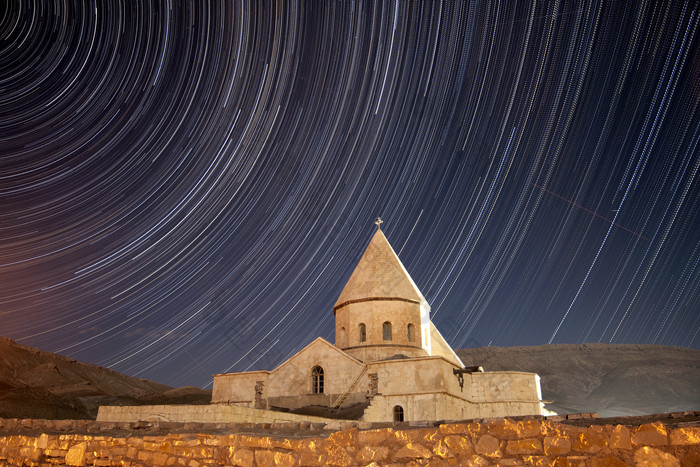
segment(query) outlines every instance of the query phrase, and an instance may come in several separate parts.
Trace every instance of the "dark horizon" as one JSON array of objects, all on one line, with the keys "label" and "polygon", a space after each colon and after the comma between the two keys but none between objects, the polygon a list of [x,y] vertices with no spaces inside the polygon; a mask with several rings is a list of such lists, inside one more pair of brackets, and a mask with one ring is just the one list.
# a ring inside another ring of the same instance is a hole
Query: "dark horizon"
[{"label": "dark horizon", "polygon": [[489,5],[481,2],[269,3],[200,2],[186,7],[161,1],[149,5],[41,4],[39,10],[6,2],[0,24],[0,334],[25,344],[173,386],[208,384],[213,373],[272,368],[320,335],[333,342],[333,305],[373,233],[375,218],[382,217],[384,233],[431,307],[434,324],[454,348],[595,342],[668,345],[700,349],[700,13],[697,2],[672,1],[650,5],[590,2]]}]

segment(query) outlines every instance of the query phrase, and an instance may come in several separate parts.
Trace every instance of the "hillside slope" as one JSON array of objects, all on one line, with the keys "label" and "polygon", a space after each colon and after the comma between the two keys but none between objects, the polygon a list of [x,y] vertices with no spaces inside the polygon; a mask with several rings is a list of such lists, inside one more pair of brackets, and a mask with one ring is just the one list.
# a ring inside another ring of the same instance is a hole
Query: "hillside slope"
[{"label": "hillside slope", "polygon": [[209,403],[211,393],[197,388],[184,388],[174,390],[168,386],[144,379],[130,377],[99,366],[80,362],[70,358],[17,344],[10,339],[0,337],[0,418],[95,418],[98,405],[118,405],[152,403],[164,404],[171,403]]},{"label": "hillside slope", "polygon": [[465,365],[482,365],[486,371],[505,370],[525,371],[538,373],[541,377],[543,400],[554,401],[546,407],[559,413],[597,412],[602,416],[635,415],[693,410],[700,410],[700,351],[676,347],[647,345],[595,344],[571,345],[563,344],[505,348],[491,347],[455,350]]}]

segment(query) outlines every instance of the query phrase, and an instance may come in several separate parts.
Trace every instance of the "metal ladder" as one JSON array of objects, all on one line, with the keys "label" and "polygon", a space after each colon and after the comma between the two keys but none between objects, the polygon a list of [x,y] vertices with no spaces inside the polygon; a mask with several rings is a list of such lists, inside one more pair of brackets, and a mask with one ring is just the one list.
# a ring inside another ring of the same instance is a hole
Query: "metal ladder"
[{"label": "metal ladder", "polygon": [[365,371],[368,366],[364,363],[351,383],[348,387],[336,400],[332,406],[334,408],[338,408],[345,400],[350,393],[355,387],[361,378]]}]

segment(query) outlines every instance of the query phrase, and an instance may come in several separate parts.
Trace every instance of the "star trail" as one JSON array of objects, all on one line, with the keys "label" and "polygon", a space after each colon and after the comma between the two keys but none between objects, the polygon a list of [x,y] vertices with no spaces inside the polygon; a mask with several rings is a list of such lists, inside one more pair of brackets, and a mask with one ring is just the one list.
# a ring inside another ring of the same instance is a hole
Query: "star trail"
[{"label": "star trail", "polygon": [[432,307],[433,320],[454,348],[596,342],[659,344],[700,348],[700,13],[697,2],[441,1],[326,2],[304,1],[7,1],[0,4],[0,334],[23,343],[171,385],[209,385],[212,373],[272,368],[319,335],[334,341],[332,307],[374,231],[374,220],[381,215],[385,234]]}]

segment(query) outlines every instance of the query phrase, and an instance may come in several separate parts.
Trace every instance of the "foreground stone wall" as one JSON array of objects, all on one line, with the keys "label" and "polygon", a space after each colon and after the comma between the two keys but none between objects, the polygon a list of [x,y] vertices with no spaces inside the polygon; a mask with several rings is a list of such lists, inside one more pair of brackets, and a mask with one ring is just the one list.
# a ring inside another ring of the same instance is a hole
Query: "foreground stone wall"
[{"label": "foreground stone wall", "polygon": [[[108,466],[114,465],[145,466],[181,465],[195,467],[207,465],[283,466],[425,465],[436,466],[467,465],[490,465],[663,466],[700,465],[700,426],[688,426],[671,428],[659,422],[633,427],[605,425],[582,428],[559,424],[550,421],[501,419],[492,421],[442,424],[436,427],[391,427],[362,430],[355,428],[325,434],[309,430],[300,430],[288,438],[258,434],[190,434],[136,435],[137,430],[122,435],[60,434],[10,435],[0,436],[0,465],[18,466],[83,465]],[[8,431],[6,420],[0,430]]]}]

